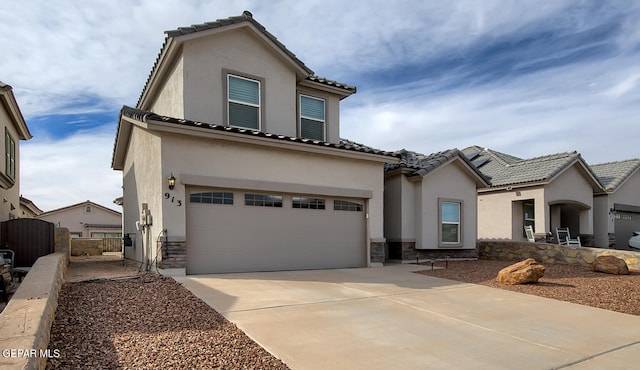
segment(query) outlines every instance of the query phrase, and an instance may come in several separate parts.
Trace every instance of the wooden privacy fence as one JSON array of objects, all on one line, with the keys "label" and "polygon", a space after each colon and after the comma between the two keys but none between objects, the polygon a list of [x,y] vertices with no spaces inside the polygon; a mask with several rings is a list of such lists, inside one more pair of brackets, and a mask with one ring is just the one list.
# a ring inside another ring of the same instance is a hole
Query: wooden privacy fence
[{"label": "wooden privacy fence", "polygon": [[15,252],[15,257],[14,266],[29,267],[33,265],[38,258],[50,254],[54,252],[55,240],[54,234],[55,224],[42,220],[30,218],[22,218],[5,221],[0,223],[0,249],[9,249]]}]

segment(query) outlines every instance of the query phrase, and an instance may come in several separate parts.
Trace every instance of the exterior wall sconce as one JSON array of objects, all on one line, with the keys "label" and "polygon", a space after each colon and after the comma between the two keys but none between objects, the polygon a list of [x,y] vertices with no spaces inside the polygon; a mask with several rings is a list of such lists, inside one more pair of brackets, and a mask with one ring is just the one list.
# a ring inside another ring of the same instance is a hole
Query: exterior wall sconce
[{"label": "exterior wall sconce", "polygon": [[168,186],[170,190],[173,190],[175,186],[176,178],[174,177],[172,173],[171,174],[171,175],[168,179]]}]

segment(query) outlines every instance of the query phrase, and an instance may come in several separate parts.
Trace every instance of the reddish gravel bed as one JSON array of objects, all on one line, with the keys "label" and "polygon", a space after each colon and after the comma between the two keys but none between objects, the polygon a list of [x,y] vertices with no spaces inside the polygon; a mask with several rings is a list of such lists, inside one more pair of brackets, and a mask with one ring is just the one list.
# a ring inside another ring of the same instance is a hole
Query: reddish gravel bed
[{"label": "reddish gravel bed", "polygon": [[49,347],[60,351],[60,358],[48,359],[47,369],[210,369],[219,368],[288,369],[285,364],[267,352],[231,323],[172,279],[146,274],[133,279],[111,280],[97,280],[90,282],[67,283],[62,287],[55,319],[52,327]]},{"label": "reddish gravel bed", "polygon": [[[535,284],[516,285],[512,286],[498,283],[495,278],[501,269],[514,263],[510,261],[476,260],[478,261],[463,261],[449,262],[446,269],[429,270],[420,271],[421,274],[508,290],[575,303],[634,315],[640,315],[640,272],[632,272],[628,275],[611,275],[592,271],[588,268],[583,266],[546,264],[544,276]],[[437,266],[444,267],[444,262],[438,262]]]}]

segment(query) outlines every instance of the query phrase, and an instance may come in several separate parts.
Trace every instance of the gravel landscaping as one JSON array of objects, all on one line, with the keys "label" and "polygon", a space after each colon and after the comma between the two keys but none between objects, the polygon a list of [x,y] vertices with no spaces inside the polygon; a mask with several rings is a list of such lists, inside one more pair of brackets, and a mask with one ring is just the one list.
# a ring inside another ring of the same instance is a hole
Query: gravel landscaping
[{"label": "gravel landscaping", "polygon": [[[266,351],[236,327],[174,280],[151,274],[145,274],[134,277],[103,279],[66,283],[62,289],[48,347],[59,350],[62,357],[49,359],[47,369],[80,369],[89,368],[112,369],[204,369],[225,368],[288,369],[286,365]],[[499,270],[515,262],[480,260],[449,262],[447,268],[432,270],[428,264],[420,274],[477,284],[581,304],[634,315],[640,315],[640,272],[633,272],[629,275],[611,275],[593,272],[586,267],[562,265],[546,265],[545,273],[538,283],[512,286],[500,284],[495,279]],[[435,266],[444,267],[444,262],[438,262]]]},{"label": "gravel landscaping", "polygon": [[66,283],[62,289],[48,348],[60,349],[60,358],[48,359],[47,369],[215,369],[219,368],[284,369],[289,368],[253,341],[239,329],[172,279],[150,274],[145,274],[132,278]]},{"label": "gravel landscaping", "polygon": [[[506,285],[496,282],[496,276],[501,269],[515,263],[514,261],[476,260],[478,261],[463,261],[449,262],[447,269],[438,269],[431,271],[429,263],[428,269],[418,273],[442,278],[477,284],[575,303],[640,316],[640,272],[632,272],[628,275],[613,275],[597,272],[593,272],[587,267],[572,265],[546,264],[544,276],[536,284]],[[445,267],[445,262],[438,262],[436,266]]]}]

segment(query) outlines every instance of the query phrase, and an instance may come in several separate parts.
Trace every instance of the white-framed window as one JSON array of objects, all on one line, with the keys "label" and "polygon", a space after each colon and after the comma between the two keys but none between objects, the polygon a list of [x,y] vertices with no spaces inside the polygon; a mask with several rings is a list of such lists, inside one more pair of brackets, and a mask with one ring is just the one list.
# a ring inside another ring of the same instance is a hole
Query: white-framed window
[{"label": "white-framed window", "polygon": [[5,173],[10,179],[15,179],[15,141],[9,132],[9,130],[5,127],[5,155],[6,159],[5,166]]},{"label": "white-framed window", "polygon": [[231,126],[246,128],[256,130],[260,130],[261,126],[261,81],[235,75],[227,74],[227,84],[228,124]]},{"label": "white-framed window", "polygon": [[440,242],[443,245],[451,245],[449,246],[460,245],[462,242],[461,237],[462,215],[462,201],[448,200],[439,200]]},{"label": "white-framed window", "polygon": [[326,127],[325,122],[325,100],[305,95],[300,95],[300,100],[299,104],[300,108],[300,137],[302,138],[322,141],[326,141],[325,136]]},{"label": "white-framed window", "polygon": [[85,207],[85,211],[83,211],[87,214],[89,214],[93,213],[93,207],[90,205],[86,205]]}]

